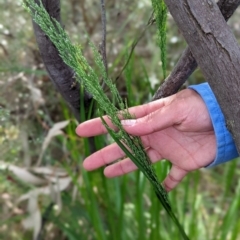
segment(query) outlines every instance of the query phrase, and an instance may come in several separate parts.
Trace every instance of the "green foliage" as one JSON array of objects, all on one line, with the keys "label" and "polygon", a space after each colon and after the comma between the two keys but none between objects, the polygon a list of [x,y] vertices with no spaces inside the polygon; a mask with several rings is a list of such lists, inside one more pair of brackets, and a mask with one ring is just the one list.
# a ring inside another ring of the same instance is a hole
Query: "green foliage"
[{"label": "green foliage", "polygon": [[[167,215],[152,190],[149,182],[141,172],[137,171],[117,178],[107,179],[103,174],[102,169],[92,172],[86,172],[82,166],[82,161],[89,153],[89,141],[75,135],[75,120],[71,122],[64,130],[64,135],[52,139],[51,144],[44,157],[42,166],[49,168],[59,166],[67,171],[72,178],[71,184],[66,191],[61,193],[62,205],[55,205],[49,217],[45,213],[51,201],[50,196],[40,196],[39,205],[44,222],[42,236],[38,239],[51,240],[76,239],[103,240],[133,240],[180,239],[179,233],[175,226],[169,222]],[[37,50],[33,35],[31,19],[17,1],[10,1],[0,0],[0,25],[1,41],[7,41],[5,47],[10,55],[4,55],[0,45],[0,82],[1,88],[0,105],[9,110],[9,116],[5,114],[0,125],[0,135],[4,134],[6,140],[0,146],[1,157],[0,162],[0,239],[27,240],[33,239],[31,230],[23,229],[21,222],[28,216],[26,203],[15,205],[17,199],[28,191],[16,180],[12,180],[2,169],[2,163],[14,163],[18,166],[25,168],[25,154],[29,155],[31,170],[38,156],[47,130],[39,122],[43,123],[50,127],[55,123],[61,120],[74,118],[66,104],[53,88],[39,62],[39,58],[35,59]],[[199,240],[240,240],[239,195],[240,163],[238,159],[211,169],[204,169],[188,174],[177,188],[168,194],[174,212],[178,217],[190,239]],[[127,50],[131,49],[131,44],[141,30],[135,26],[145,25],[152,10],[151,2],[143,0],[135,1],[118,1],[115,6],[108,11],[108,27],[115,30],[107,32],[108,46],[109,74],[114,78],[118,73]],[[152,39],[155,29],[150,26],[134,53],[126,73],[117,83],[118,88],[125,94],[124,77],[128,84],[128,106],[134,106],[150,100],[156,88],[149,86],[152,82],[152,75],[158,71],[159,67],[158,47],[153,43]],[[62,19],[72,40],[81,41],[82,45],[86,46],[86,38],[81,37],[79,26],[89,26],[85,28],[89,30],[94,22],[95,29],[90,34],[91,39],[100,28],[100,20],[95,24],[94,19],[99,19],[99,7],[95,0],[62,1]],[[168,66],[168,72],[178,59],[185,45],[173,21],[169,21],[168,38],[168,58],[171,62]],[[36,112],[32,111],[31,104],[32,100],[26,84],[34,79],[35,86],[41,91],[46,105],[36,107]],[[169,170],[169,162],[163,160],[153,165],[161,182]],[[94,139],[94,147],[98,150],[113,141],[107,136],[99,136]],[[26,133],[27,139],[21,134],[17,140],[7,139],[6,131],[12,130],[12,126],[20,131]],[[199,71],[190,77],[190,84],[200,83],[204,80]],[[240,18],[237,11],[229,25],[234,29],[239,29],[235,23]],[[88,19],[83,19],[82,3],[86,6]],[[89,119],[84,114],[84,110],[81,106],[81,119]],[[148,54],[139,54],[139,48],[146,50]],[[6,28],[13,37],[3,34]],[[9,82],[12,78],[16,79],[17,74],[24,72],[13,82]],[[90,56],[88,49],[84,49],[84,54]],[[107,10],[113,1],[107,1]],[[177,38],[177,42],[171,42],[172,37]],[[28,149],[23,148],[25,143],[29,145]],[[18,94],[23,95],[17,102]],[[28,108],[22,107],[28,102]],[[62,206],[62,211],[55,211]],[[152,50],[147,50],[149,45]],[[120,12],[120,18],[116,11]],[[156,78],[155,84],[159,83]]]},{"label": "green foliage", "polygon": [[167,23],[167,7],[163,0],[152,0],[152,6],[153,8],[156,21],[158,30],[158,45],[161,51],[161,55],[162,67],[164,78],[166,78],[167,60],[167,52],[166,48],[167,42],[167,33],[166,29]]},{"label": "green foliage", "polygon": [[5,121],[9,116],[9,111],[5,109],[0,106],[0,122]]},{"label": "green foliage", "polygon": [[139,137],[129,135],[122,126],[120,119],[126,119],[133,118],[128,111],[116,87],[108,77],[100,55],[94,45],[90,43],[94,54],[94,60],[99,69],[102,78],[110,90],[114,100],[116,101],[118,108],[115,106],[105,94],[98,80],[99,78],[95,71],[88,63],[81,50],[81,46],[72,44],[68,36],[61,26],[56,20],[51,18],[41,3],[39,5],[34,2],[34,0],[25,0],[24,6],[32,16],[34,21],[36,22],[47,35],[54,44],[58,50],[60,55],[66,64],[72,68],[75,72],[76,78],[86,89],[90,93],[97,102],[101,110],[101,112],[107,114],[111,121],[119,130],[117,133],[109,127],[104,119],[102,118],[103,123],[112,137],[129,158],[133,161],[151,183],[155,192],[157,197],[171,218],[178,228],[183,238],[188,239],[183,229],[172,210],[165,190],[159,181],[153,167],[152,166],[149,158],[146,153]]}]

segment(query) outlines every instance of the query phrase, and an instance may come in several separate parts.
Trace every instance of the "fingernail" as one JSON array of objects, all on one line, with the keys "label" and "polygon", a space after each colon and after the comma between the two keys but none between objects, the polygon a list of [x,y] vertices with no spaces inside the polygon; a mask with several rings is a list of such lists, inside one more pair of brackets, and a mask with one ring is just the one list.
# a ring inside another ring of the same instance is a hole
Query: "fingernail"
[{"label": "fingernail", "polygon": [[136,119],[129,119],[125,120],[121,120],[121,124],[127,126],[134,126],[136,123],[137,122]]}]

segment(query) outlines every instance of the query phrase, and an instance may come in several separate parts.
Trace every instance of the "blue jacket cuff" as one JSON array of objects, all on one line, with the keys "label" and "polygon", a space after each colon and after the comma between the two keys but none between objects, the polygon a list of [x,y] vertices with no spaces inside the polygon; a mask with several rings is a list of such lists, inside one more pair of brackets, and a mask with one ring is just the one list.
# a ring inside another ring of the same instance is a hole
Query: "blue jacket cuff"
[{"label": "blue jacket cuff", "polygon": [[202,83],[204,84],[194,85],[190,86],[189,88],[194,90],[201,96],[205,103],[207,107],[213,126],[216,138],[217,145],[217,149],[216,156],[213,162],[209,165],[206,167],[212,167],[222,163],[226,162],[235,158],[239,156],[234,142],[232,137],[230,133],[226,127],[225,119],[223,114],[217,101],[208,83]]}]

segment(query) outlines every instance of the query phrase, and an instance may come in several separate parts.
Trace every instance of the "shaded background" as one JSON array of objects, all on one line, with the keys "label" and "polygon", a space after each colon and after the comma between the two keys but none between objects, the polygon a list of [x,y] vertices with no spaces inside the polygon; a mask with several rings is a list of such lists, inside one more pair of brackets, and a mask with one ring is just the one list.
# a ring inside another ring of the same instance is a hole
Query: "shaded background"
[{"label": "shaded background", "polygon": [[[23,10],[20,1],[0,0],[0,239],[83,239],[178,239],[178,234],[161,208],[157,203],[148,184],[138,172],[112,180],[103,179],[102,170],[89,174],[83,170],[81,164],[86,154],[86,142],[75,135],[74,130],[77,123],[50,81],[43,66],[33,33],[30,16]],[[191,239],[240,239],[240,222],[239,213],[240,201],[239,162],[233,161],[210,170],[203,169],[189,175],[169,196],[175,211]],[[122,1],[108,0],[106,4],[107,14],[107,48],[109,71],[112,80],[117,78],[125,62],[133,41],[141,34],[151,15],[151,1]],[[123,97],[130,97],[129,105],[141,104],[150,101],[153,94],[163,79],[159,50],[156,44],[156,26],[152,25],[146,32],[134,51],[133,57],[128,69],[117,81],[117,85]],[[85,56],[92,62],[92,56],[88,46],[86,32],[97,47],[101,40],[101,26],[100,5],[98,1],[62,0],[62,21],[73,42],[82,44]],[[170,15],[168,21],[168,44],[167,48],[168,66],[167,73],[171,71],[186,45]],[[239,40],[240,35],[239,9],[228,23]],[[198,69],[190,78],[186,85],[205,81]],[[170,166],[165,162],[156,166],[159,175],[162,180]],[[131,79],[131,94],[126,86],[126,79]],[[100,148],[106,140],[100,138],[95,142]]]}]

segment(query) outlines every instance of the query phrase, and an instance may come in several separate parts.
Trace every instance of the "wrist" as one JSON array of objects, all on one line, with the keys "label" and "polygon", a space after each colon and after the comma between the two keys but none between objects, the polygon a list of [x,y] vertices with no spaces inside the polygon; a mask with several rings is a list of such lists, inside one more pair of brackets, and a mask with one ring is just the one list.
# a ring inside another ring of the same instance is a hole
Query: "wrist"
[{"label": "wrist", "polygon": [[194,85],[193,85],[188,88],[195,90],[202,98],[205,103],[211,119],[216,139],[217,147],[216,156],[212,163],[206,167],[212,167],[222,163],[226,162],[235,158],[238,157],[238,153],[234,142],[232,137],[230,133],[226,127],[225,119],[220,107],[216,99],[214,94],[211,89],[208,83],[202,83],[204,84]]}]

